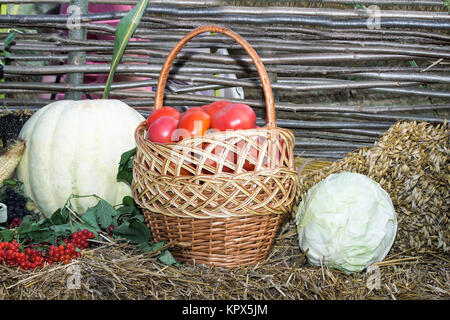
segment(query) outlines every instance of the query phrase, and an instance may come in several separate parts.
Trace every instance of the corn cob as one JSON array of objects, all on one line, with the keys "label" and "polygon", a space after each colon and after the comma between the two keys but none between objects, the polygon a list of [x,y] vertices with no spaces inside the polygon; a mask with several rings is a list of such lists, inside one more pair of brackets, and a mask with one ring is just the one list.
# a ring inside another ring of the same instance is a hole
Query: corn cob
[{"label": "corn cob", "polygon": [[18,139],[17,140],[9,144],[10,146],[6,148],[3,152],[0,152],[0,186],[2,186],[4,181],[12,176],[16,167],[17,167],[25,150],[25,141]]}]

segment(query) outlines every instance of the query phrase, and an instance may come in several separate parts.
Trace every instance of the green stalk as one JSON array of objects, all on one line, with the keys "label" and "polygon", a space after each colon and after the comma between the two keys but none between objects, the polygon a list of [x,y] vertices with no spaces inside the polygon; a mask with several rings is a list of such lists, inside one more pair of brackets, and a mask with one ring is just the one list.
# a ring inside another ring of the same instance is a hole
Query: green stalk
[{"label": "green stalk", "polygon": [[149,0],[142,0],[122,18],[116,28],[115,33],[115,39],[114,50],[110,70],[103,94],[103,99],[107,99],[109,95],[114,74],[122,58],[124,52],[129,40],[133,34],[138,25],[143,14],[148,4]]}]

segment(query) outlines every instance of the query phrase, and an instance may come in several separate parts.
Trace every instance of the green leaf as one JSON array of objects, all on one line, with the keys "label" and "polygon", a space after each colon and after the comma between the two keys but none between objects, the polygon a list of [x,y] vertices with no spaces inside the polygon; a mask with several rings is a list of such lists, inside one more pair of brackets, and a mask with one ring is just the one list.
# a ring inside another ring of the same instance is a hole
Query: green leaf
[{"label": "green leaf", "polygon": [[144,252],[153,252],[158,250],[164,246],[164,241],[160,241],[162,242],[159,242],[151,244],[147,242],[148,243],[140,243],[138,247]]},{"label": "green leaf", "polygon": [[5,48],[8,47],[15,38],[16,37],[16,33],[15,32],[11,32],[11,34],[10,32],[6,38],[5,38],[4,42],[4,46]]},{"label": "green leaf", "polygon": [[129,196],[125,196],[122,201],[122,206],[116,210],[122,215],[130,214],[132,216],[140,215],[141,213],[138,207],[137,207],[133,198]]},{"label": "green leaf", "polygon": [[63,224],[67,223],[69,215],[70,212],[64,207],[57,210],[53,213],[49,219],[52,224],[54,225]]},{"label": "green leaf", "polygon": [[40,229],[41,228],[48,228],[52,226],[53,225],[55,225],[49,220],[51,219],[43,219],[38,221],[37,222],[37,223]]},{"label": "green leaf", "polygon": [[29,232],[28,236],[32,242],[37,243],[47,242],[51,243],[55,243],[57,238],[57,234],[50,230],[35,230],[37,231]]},{"label": "green leaf", "polygon": [[113,206],[106,201],[102,199],[101,199],[96,206],[97,208],[97,220],[101,227],[106,229],[107,228],[112,224],[113,217],[119,214],[117,210],[115,210]]},{"label": "green leaf", "polygon": [[149,0],[141,0],[134,8],[129,11],[127,15],[124,16],[119,23],[116,28],[115,35],[115,39],[114,50],[110,70],[103,94],[103,99],[107,99],[109,95],[110,90],[114,74],[120,62],[124,52],[129,40],[133,34],[138,25],[143,14],[148,4]]},{"label": "green leaf", "polygon": [[129,196],[125,196],[122,201],[123,206],[131,207],[136,208],[135,202],[133,198],[134,197]]},{"label": "green leaf", "polygon": [[20,188],[23,184],[23,183],[17,180],[13,179],[6,179],[3,181],[3,185],[8,187],[11,188]]},{"label": "green leaf", "polygon": [[416,60],[409,60],[410,66],[412,67],[416,67],[417,69],[418,66],[416,62],[414,61]]},{"label": "green leaf", "polygon": [[89,223],[85,222],[74,221],[72,226],[73,228],[73,232],[81,231],[85,229],[86,229],[94,233],[97,238],[99,229],[98,229],[90,225]]},{"label": "green leaf", "polygon": [[134,148],[130,150],[125,152],[121,155],[121,158],[119,162],[119,165],[125,165],[133,158],[136,153],[136,148]]},{"label": "green leaf", "polygon": [[57,237],[65,237],[69,236],[72,232],[72,228],[70,224],[66,223],[68,224],[54,225],[50,226],[49,229],[54,232]]},{"label": "green leaf", "polygon": [[166,248],[158,257],[158,259],[162,262],[168,265],[178,264],[178,262],[168,250]]},{"label": "green leaf", "polygon": [[113,233],[120,238],[126,239],[133,243],[139,244],[140,243],[144,243],[149,241],[151,236],[149,228],[143,223],[136,221],[130,223],[126,222],[114,228]]},{"label": "green leaf", "polygon": [[134,148],[130,150],[125,152],[121,155],[121,158],[119,164],[121,165],[125,165],[133,158],[136,153],[136,148]]},{"label": "green leaf", "polygon": [[124,171],[120,171],[117,175],[117,180],[119,181],[123,181],[129,183],[127,184],[131,184],[133,177],[133,173],[127,170],[122,170]]},{"label": "green leaf", "polygon": [[119,221],[121,218],[120,214],[119,216],[114,217],[111,224],[113,227],[117,227],[120,223]]},{"label": "green leaf", "polygon": [[125,196],[122,201],[122,205],[116,210],[120,213],[113,218],[113,225],[116,226],[122,224],[120,223],[136,221],[140,222],[145,223],[145,219],[140,208],[138,207],[133,198],[129,196]]},{"label": "green leaf", "polygon": [[20,225],[17,229],[18,234],[21,235],[32,232],[32,231],[36,231],[40,229],[39,224],[36,222],[32,221],[30,216],[25,216],[21,224]]},{"label": "green leaf", "polygon": [[8,241],[8,242],[14,239],[14,231],[10,229],[0,230],[0,240],[3,241]]},{"label": "green leaf", "polygon": [[99,199],[98,203],[94,206],[89,208],[80,218],[91,227],[92,230],[101,231],[101,228],[106,229],[113,224],[113,217],[118,216],[119,213],[113,206],[103,199]]},{"label": "green leaf", "polygon": [[134,215],[133,218],[133,220],[138,221],[142,223],[145,223],[145,217],[141,214],[137,214],[139,215]]},{"label": "green leaf", "polygon": [[125,152],[121,155],[121,159],[120,159],[118,171],[116,179],[119,181],[123,181],[129,183],[127,184],[131,184],[133,176],[132,167],[133,169],[133,158],[136,153],[136,148],[134,148],[130,150]]},{"label": "green leaf", "polygon": [[32,221],[31,216],[25,216],[23,221],[17,229],[17,237],[19,242],[26,240],[24,239],[29,239],[33,242],[37,243],[42,242],[50,242],[56,240],[57,235],[46,226],[41,223],[36,221]]},{"label": "green leaf", "polygon": [[100,230],[100,228],[97,222],[97,209],[95,205],[94,207],[90,207],[82,216],[81,219],[85,222],[90,226],[96,230]]},{"label": "green leaf", "polygon": [[142,242],[143,243],[139,243],[138,246],[139,249],[144,252],[153,252],[153,250],[152,246],[148,243]]},{"label": "green leaf", "polygon": [[123,206],[118,209],[118,210],[120,214],[131,214],[135,212],[135,208],[127,206]]}]

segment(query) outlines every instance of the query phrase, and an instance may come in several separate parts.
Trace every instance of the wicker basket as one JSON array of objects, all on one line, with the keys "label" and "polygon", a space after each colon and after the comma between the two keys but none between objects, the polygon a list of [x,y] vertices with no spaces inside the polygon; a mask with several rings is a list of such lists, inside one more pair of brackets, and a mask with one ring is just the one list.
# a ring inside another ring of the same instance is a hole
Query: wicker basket
[{"label": "wicker basket", "polygon": [[160,144],[151,142],[146,139],[145,121],[140,124],[135,132],[137,150],[133,167],[133,191],[136,202],[142,207],[148,225],[156,241],[171,241],[173,255],[181,261],[227,267],[255,264],[265,260],[275,237],[283,214],[292,210],[297,182],[297,175],[294,165],[294,137],[291,131],[276,127],[275,110],[272,91],[265,68],[256,52],[246,41],[233,31],[219,26],[207,25],[196,29],[181,39],[169,54],[162,68],[155,96],[155,109],[162,107],[165,86],[170,68],[177,54],[190,39],[204,32],[218,32],[231,37],[245,49],[255,64],[262,82],[266,102],[267,126],[256,129],[209,133],[200,138],[185,139],[177,143]]}]

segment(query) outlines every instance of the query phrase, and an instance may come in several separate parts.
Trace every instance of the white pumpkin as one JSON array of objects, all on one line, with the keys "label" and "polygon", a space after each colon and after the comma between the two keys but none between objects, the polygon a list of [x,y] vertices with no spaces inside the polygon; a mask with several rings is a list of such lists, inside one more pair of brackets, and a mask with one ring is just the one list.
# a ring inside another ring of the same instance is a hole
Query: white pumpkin
[{"label": "white pumpkin", "polygon": [[[116,177],[121,154],[135,147],[134,132],[137,126],[144,120],[143,116],[122,101],[101,99],[76,101],[66,100],[54,102],[40,109],[26,122],[19,135],[26,142],[26,149],[17,169],[17,178],[24,183],[24,191],[27,196],[34,200],[39,209],[45,216],[49,217],[59,208],[63,207],[70,195],[98,195],[113,205],[121,203],[123,197],[131,194],[131,189],[126,183],[117,181]],[[97,201],[92,197],[73,199],[72,204],[78,213],[83,214],[88,207],[95,205]]]}]

